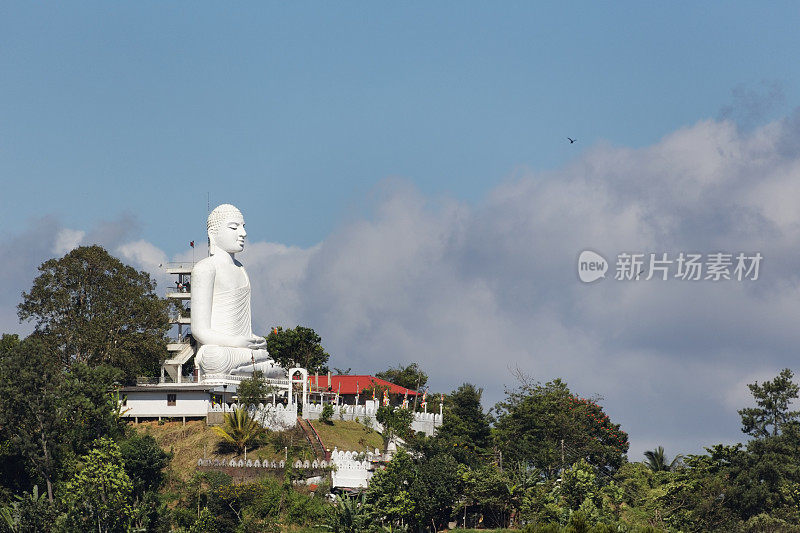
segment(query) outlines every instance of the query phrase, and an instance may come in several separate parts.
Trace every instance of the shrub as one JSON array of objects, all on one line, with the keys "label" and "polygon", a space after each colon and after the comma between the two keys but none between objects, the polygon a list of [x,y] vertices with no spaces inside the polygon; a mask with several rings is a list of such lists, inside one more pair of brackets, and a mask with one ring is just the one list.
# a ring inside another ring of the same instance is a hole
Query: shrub
[{"label": "shrub", "polygon": [[334,407],[330,404],[326,403],[323,407],[320,417],[320,421],[329,424],[331,423],[331,420],[334,414]]}]

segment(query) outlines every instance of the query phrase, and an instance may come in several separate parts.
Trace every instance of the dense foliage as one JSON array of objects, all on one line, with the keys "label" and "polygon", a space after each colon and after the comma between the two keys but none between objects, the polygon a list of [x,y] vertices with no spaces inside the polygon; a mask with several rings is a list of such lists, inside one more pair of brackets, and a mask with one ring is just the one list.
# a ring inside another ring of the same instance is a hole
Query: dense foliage
[{"label": "dense foliage", "polygon": [[573,395],[563,381],[557,379],[545,384],[523,384],[518,390],[510,391],[506,399],[495,407],[497,418],[494,429],[495,438],[507,459],[532,464],[539,468],[550,478],[557,476],[562,469],[582,459],[610,474],[624,463],[628,446],[628,435],[611,421],[597,402]]},{"label": "dense foliage", "polygon": [[112,392],[122,371],[102,365],[94,367],[75,362],[65,369],[45,336],[35,334],[21,341],[16,336],[4,335],[0,344],[0,486],[4,507],[0,507],[4,527],[14,531],[121,531],[151,523],[162,507],[157,497],[170,457],[149,437],[139,436],[124,425],[119,416],[118,396]]},{"label": "dense foliage", "polygon": [[187,482],[180,484],[171,495],[169,518],[173,528],[178,531],[205,533],[280,531],[281,525],[308,526],[325,523],[328,506],[322,495],[296,490],[289,475],[282,480],[267,475],[254,482],[234,483],[231,477],[221,472],[203,472],[195,475]]},{"label": "dense foliage", "polygon": [[54,347],[40,335],[33,335],[20,342],[16,336],[4,335],[0,347],[0,432],[8,461],[21,460],[27,466],[21,478],[12,466],[5,465],[3,471],[14,475],[7,486],[29,490],[35,482],[46,487],[48,499],[53,502],[53,483],[68,468],[76,455],[86,453],[95,439],[106,436],[116,437],[122,433],[116,404],[108,392],[120,372],[105,366],[92,368],[77,362],[67,369],[62,368],[59,358],[54,357]]},{"label": "dense foliage", "polygon": [[472,465],[478,464],[490,453],[492,448],[490,422],[490,417],[484,413],[481,403],[482,390],[469,383],[465,383],[446,397],[445,403],[447,414],[442,425],[437,431],[437,438],[449,449],[451,454],[461,463]]},{"label": "dense foliage", "polygon": [[406,366],[400,365],[396,367],[391,367],[385,371],[377,372],[374,376],[408,389],[420,392],[424,390],[428,380],[428,376],[420,367],[417,363],[412,363]]},{"label": "dense foliage", "polygon": [[80,458],[80,465],[70,479],[65,484],[61,496],[66,515],[61,517],[59,529],[79,533],[95,529],[99,532],[105,533],[126,530],[131,523],[133,511],[130,501],[133,485],[125,469],[119,446],[113,440],[102,438],[97,441],[97,447]]}]

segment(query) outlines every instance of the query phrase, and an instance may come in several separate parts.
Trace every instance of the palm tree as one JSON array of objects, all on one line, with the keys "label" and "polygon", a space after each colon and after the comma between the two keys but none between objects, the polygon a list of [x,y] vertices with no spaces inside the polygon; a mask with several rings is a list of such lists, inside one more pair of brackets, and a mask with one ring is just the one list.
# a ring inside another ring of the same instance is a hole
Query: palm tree
[{"label": "palm tree", "polygon": [[225,440],[224,441],[236,447],[238,454],[241,454],[248,445],[264,434],[265,430],[253,416],[243,407],[239,407],[224,415],[224,425],[213,427],[212,430]]},{"label": "palm tree", "polygon": [[666,455],[665,455],[663,446],[659,446],[654,450],[650,450],[643,452],[646,459],[643,463],[654,472],[663,471],[673,471],[678,467],[683,456],[679,454],[668,464]]}]

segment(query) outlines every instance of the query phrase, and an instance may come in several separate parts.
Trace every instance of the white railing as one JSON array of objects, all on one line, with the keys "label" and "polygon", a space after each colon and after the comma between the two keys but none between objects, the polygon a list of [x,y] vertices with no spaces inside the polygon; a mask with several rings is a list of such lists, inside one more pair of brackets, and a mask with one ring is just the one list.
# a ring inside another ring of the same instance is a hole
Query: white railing
[{"label": "white railing", "polygon": [[164,268],[169,269],[192,269],[195,263],[193,262],[169,262],[164,265]]},{"label": "white railing", "polygon": [[236,382],[240,382],[252,376],[235,375],[225,374],[203,374],[203,382],[212,384],[217,382],[221,383]]},{"label": "white railing", "polygon": [[[218,459],[202,458],[197,461],[197,467],[221,467],[244,468],[269,469],[284,469],[290,464],[284,460],[276,461],[262,460],[257,459],[253,460],[249,459],[245,460],[243,458],[237,459],[232,458],[227,461]],[[334,464],[323,460],[319,461],[315,459],[314,461],[304,460],[296,460],[291,466],[297,469],[325,469]]]},{"label": "white railing", "polygon": [[167,344],[176,344],[189,345],[191,341],[191,337],[187,334],[186,334],[181,337],[174,334],[167,336]]},{"label": "white railing", "polygon": [[[167,374],[162,377],[145,377],[141,376],[136,378],[136,385],[147,385],[170,384],[177,384],[177,381]],[[182,375],[180,383],[182,384],[191,383],[197,383],[197,378],[193,375]]]},{"label": "white railing", "polygon": [[[203,374],[203,382],[213,383],[218,382],[222,383],[227,382],[240,382],[244,380],[251,379],[253,375],[238,375],[214,373]],[[278,390],[287,390],[289,386],[289,379],[283,378],[266,378],[265,381],[268,387],[272,387]]]},{"label": "white railing", "polygon": [[[361,418],[368,416],[374,417],[377,411],[376,407],[368,407],[364,405],[334,405],[334,419],[353,420],[357,417]],[[305,404],[303,409],[304,417],[311,420],[318,419],[325,404],[320,403],[314,404]]]}]

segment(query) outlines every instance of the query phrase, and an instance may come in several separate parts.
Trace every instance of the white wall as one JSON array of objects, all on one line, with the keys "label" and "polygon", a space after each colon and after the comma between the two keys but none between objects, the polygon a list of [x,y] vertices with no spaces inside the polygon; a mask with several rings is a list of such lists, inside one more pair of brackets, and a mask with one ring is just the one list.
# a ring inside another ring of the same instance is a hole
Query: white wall
[{"label": "white wall", "polygon": [[[275,405],[269,404],[259,404],[254,408],[250,409],[251,414],[265,427],[271,430],[279,431],[296,426],[297,420],[297,404],[291,404],[287,405],[279,404]],[[220,404],[214,404],[208,408],[208,412],[230,412],[234,409],[240,408],[238,404],[228,404],[224,407]]]},{"label": "white wall", "polygon": [[349,451],[340,451],[335,448],[331,455],[331,459],[330,463],[336,466],[331,473],[333,487],[354,488],[366,488],[373,473],[371,460],[380,455],[370,453],[366,454]]},{"label": "white wall", "polygon": [[[369,421],[369,426],[377,431],[382,432],[384,427],[374,418],[378,410],[377,402],[371,402],[367,405],[350,405],[334,406],[333,420],[338,420],[355,421],[357,418],[360,423],[365,424],[365,421]],[[412,421],[411,428],[415,431],[423,433],[429,436],[433,435],[435,428],[441,426],[442,422],[442,416],[437,413],[414,412],[414,417]],[[303,407],[303,418],[310,420],[317,420],[320,416],[324,404],[305,404]]]}]

